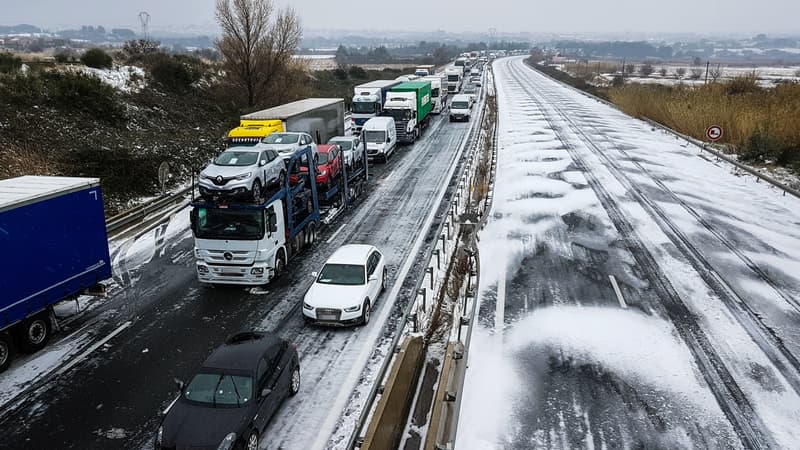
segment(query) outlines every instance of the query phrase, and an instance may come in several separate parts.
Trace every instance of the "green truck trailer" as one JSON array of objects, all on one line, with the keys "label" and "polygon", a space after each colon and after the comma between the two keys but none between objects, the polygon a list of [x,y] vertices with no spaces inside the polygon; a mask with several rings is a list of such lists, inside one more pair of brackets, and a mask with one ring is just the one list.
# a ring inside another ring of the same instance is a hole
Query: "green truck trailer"
[{"label": "green truck trailer", "polygon": [[422,130],[427,126],[433,106],[431,99],[431,81],[409,81],[394,87],[389,91],[384,105],[383,114],[394,118],[399,142],[412,143],[418,138]]}]

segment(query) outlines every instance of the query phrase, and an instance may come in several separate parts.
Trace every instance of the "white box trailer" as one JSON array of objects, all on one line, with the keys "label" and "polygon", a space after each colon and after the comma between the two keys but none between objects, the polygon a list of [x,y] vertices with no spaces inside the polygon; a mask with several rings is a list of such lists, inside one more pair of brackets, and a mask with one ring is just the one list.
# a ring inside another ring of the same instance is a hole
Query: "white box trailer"
[{"label": "white box trailer", "polygon": [[305,132],[310,134],[317,144],[324,144],[331,138],[335,136],[341,136],[345,134],[344,123],[345,107],[343,98],[309,98],[240,116],[242,120],[281,120],[283,124],[283,131]]}]

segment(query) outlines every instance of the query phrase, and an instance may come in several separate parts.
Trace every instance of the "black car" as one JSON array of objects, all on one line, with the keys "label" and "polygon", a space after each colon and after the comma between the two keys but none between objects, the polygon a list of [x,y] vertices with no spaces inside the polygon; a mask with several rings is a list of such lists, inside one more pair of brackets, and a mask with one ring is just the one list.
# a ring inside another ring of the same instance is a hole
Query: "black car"
[{"label": "black car", "polygon": [[258,447],[259,435],[266,427],[270,419],[287,397],[297,394],[300,386],[299,360],[296,349],[286,341],[268,333],[252,332],[242,332],[231,337],[211,354],[188,384],[178,381],[181,394],[166,414],[157,432],[155,449],[209,449],[213,450],[254,449]]}]

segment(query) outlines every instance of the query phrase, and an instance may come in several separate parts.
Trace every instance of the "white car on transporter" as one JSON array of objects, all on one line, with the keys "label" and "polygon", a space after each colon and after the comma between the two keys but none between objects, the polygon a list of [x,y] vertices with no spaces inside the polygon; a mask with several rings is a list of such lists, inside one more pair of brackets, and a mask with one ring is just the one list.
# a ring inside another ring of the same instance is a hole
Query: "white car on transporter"
[{"label": "white car on transporter", "polygon": [[366,324],[370,321],[371,310],[380,294],[385,290],[387,282],[387,271],[383,255],[372,245],[346,245],[339,248],[326,262],[319,273],[314,272],[315,281],[305,296],[302,307],[304,318],[307,322],[332,325]]}]

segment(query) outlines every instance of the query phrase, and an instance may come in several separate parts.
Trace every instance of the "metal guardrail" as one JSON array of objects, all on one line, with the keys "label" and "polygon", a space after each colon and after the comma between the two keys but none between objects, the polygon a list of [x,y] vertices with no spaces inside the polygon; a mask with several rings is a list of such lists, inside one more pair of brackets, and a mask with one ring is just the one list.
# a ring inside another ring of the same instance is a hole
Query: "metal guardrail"
[{"label": "metal guardrail", "polygon": [[144,221],[148,216],[160,210],[184,197],[193,190],[190,185],[174,193],[165,195],[142,204],[107,219],[106,222],[106,228],[107,234],[112,235],[120,231],[133,224]]},{"label": "metal guardrail", "polygon": [[[393,355],[386,358],[376,374],[375,381],[367,396],[364,406],[360,412],[358,422],[348,441],[347,449],[360,448],[360,439],[370,416],[370,412],[375,404],[378,395],[382,388],[383,382],[394,360]],[[401,320],[397,323],[401,325],[393,339],[390,348],[395,349],[404,335],[403,330],[404,326],[408,321],[416,304],[416,298],[410,302],[404,310]],[[482,107],[480,117],[472,125],[463,147],[462,152],[472,147],[480,133],[485,108]],[[462,164],[460,170],[451,177],[450,182],[460,180],[464,177],[469,164],[465,162],[462,153],[457,162]],[[435,244],[427,250],[423,259],[426,267],[432,267],[432,261],[434,256]],[[423,275],[417,281],[415,287],[411,292],[416,297],[423,285],[427,277]],[[446,225],[450,226],[446,217],[438,226],[434,236],[441,236]],[[444,197],[439,207],[443,204],[449,204],[448,210],[453,209],[452,199],[455,195],[455,191],[450,198]],[[480,95],[485,96],[483,90]]]},{"label": "metal guardrail", "polygon": [[[788,193],[800,199],[800,190],[791,187],[777,180],[762,173],[751,167],[741,163],[714,149],[705,142],[683,134],[666,126],[646,117],[640,119],[651,125],[693,144],[717,157],[754,176],[782,190],[784,194]],[[526,61],[524,61],[527,66],[545,76],[581,94],[604,104],[624,113],[618,106],[613,103],[570,85],[559,80],[540,70]]]}]

